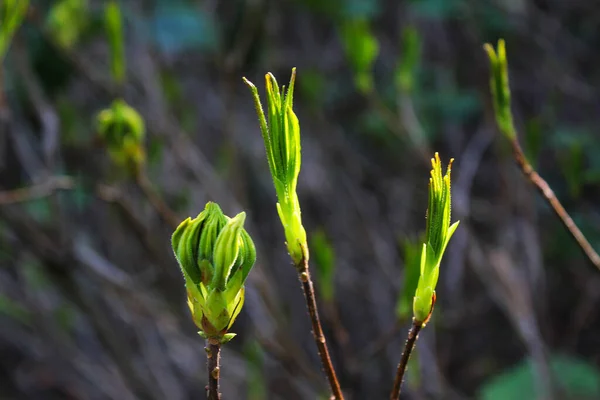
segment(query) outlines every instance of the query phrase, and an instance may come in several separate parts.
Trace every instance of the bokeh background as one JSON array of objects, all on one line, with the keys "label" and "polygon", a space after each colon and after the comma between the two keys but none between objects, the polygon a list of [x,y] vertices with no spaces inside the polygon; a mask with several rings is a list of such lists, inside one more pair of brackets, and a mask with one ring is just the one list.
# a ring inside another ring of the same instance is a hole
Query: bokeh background
[{"label": "bokeh background", "polygon": [[[161,206],[161,200],[181,219],[199,214],[208,200],[218,201],[228,216],[246,210],[249,231],[258,246],[258,261],[248,280],[246,306],[232,330],[239,335],[223,349],[222,390],[225,399],[326,399],[327,393],[297,278],[285,250],[283,234],[275,208],[275,198],[250,93],[241,80],[244,75],[262,89],[267,70],[286,83],[292,67],[298,67],[295,107],[302,129],[303,162],[298,190],[309,239],[323,322],[343,388],[350,399],[387,399],[409,325],[404,280],[425,225],[429,158],[438,150],[445,164],[453,156],[453,218],[462,220],[442,264],[435,315],[420,337],[403,392],[406,399],[531,399],[553,392],[556,399],[600,399],[600,273],[587,260],[556,217],[515,166],[509,144],[496,132],[488,87],[488,64],[482,44],[506,38],[515,118],[523,148],[596,249],[600,249],[600,140],[599,3],[595,1],[521,0],[278,0],[120,0],[125,22],[126,85],[117,89],[110,77],[109,47],[103,24],[104,2],[93,0],[34,1],[3,62],[0,141],[0,399],[203,399],[206,380],[204,345],[188,315],[183,280],[170,248],[173,221]],[[146,119],[147,183],[142,185],[112,163],[97,135],[96,114],[121,96]]]}]

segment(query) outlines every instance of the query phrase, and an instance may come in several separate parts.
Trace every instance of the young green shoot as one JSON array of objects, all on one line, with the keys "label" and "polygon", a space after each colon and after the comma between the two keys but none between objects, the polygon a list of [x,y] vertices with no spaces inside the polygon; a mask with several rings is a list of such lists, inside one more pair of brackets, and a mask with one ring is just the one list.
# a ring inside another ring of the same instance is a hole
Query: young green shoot
[{"label": "young green shoot", "polygon": [[243,80],[250,89],[252,93],[266,152],[267,160],[274,184],[278,200],[277,209],[284,230],[288,252],[296,268],[304,293],[307,307],[311,321],[314,340],[334,398],[338,400],[343,400],[343,395],[329,353],[319,316],[313,284],[308,266],[309,254],[305,229],[302,224],[300,206],[296,190],[301,161],[300,127],[298,119],[293,110],[293,98],[296,69],[293,68],[287,92],[285,86],[280,89],[274,76],[270,72],[265,76],[267,96],[267,104],[268,120],[265,115],[256,86],[244,77]]},{"label": "young green shoot", "polygon": [[425,241],[422,246],[420,265],[420,273],[413,301],[413,320],[401,359],[398,366],[395,379],[390,398],[394,400],[399,398],[404,375],[412,352],[417,341],[419,332],[425,327],[432,314],[436,299],[435,289],[438,281],[440,264],[448,243],[458,226],[459,222],[451,223],[451,168],[453,160],[451,159],[445,174],[442,174],[442,166],[439,154],[435,152],[435,156],[431,161],[432,165],[431,176],[429,182],[429,197],[425,237]]},{"label": "young green shoot", "polygon": [[200,330],[199,334],[207,340],[208,398],[212,400],[220,399],[219,387],[220,365],[220,347],[236,335],[229,330],[240,312],[244,303],[245,288],[244,283],[256,260],[256,250],[251,238],[243,227],[246,215],[243,211],[233,218],[226,217],[217,204],[209,202],[201,213],[194,219],[188,218],[182,222],[172,235],[172,247],[183,274],[187,293],[187,302],[194,322]]}]

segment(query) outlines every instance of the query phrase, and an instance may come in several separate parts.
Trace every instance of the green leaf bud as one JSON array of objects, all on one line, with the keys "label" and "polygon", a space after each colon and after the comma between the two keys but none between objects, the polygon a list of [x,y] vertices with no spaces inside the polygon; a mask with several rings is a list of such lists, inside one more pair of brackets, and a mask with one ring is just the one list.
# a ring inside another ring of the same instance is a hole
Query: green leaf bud
[{"label": "green leaf bud", "polygon": [[507,138],[512,140],[516,138],[516,132],[513,123],[513,119],[511,110],[510,89],[509,85],[508,68],[506,56],[505,41],[500,39],[497,46],[497,50],[494,50],[493,46],[485,43],[484,48],[488,55],[490,62],[491,69],[490,80],[490,87],[493,99],[493,103],[497,124],[500,130]]},{"label": "green leaf bud", "polygon": [[146,156],[143,142],[145,134],[145,125],[143,119],[136,110],[131,107],[124,101],[119,99],[112,103],[111,107],[100,112],[97,117],[98,134],[106,146],[109,154],[114,163],[120,166],[131,169],[134,173],[138,171],[145,161]]},{"label": "green leaf bud", "polygon": [[288,250],[295,264],[299,265],[303,259],[308,259],[308,250],[305,230],[302,224],[300,207],[296,191],[297,182],[301,164],[301,150],[299,121],[293,110],[293,97],[296,69],[293,68],[289,84],[286,92],[285,86],[280,89],[274,76],[268,72],[265,78],[266,82],[268,122],[264,112],[256,86],[244,77],[244,82],[248,85],[253,95],[266,152],[269,167],[273,180],[278,200],[277,207],[278,213],[284,229]]},{"label": "green leaf bud", "polygon": [[421,252],[420,269],[420,274],[413,303],[413,313],[416,322],[424,324],[429,320],[435,301],[435,290],[439,275],[439,269],[442,258],[449,241],[458,226],[458,221],[450,226],[451,216],[451,168],[453,159],[451,159],[445,175],[442,175],[442,168],[439,154],[435,152],[435,158],[431,159],[432,165],[431,177],[429,184],[429,205],[427,211],[426,239]]},{"label": "green leaf bud", "polygon": [[209,202],[201,213],[194,219],[189,218],[182,222],[172,236],[172,246],[177,260],[184,275],[188,298],[188,305],[195,323],[207,337],[222,338],[233,323],[241,310],[244,300],[244,283],[256,259],[256,250],[251,238],[243,228],[246,213],[240,213],[234,219],[224,215],[216,203]]}]

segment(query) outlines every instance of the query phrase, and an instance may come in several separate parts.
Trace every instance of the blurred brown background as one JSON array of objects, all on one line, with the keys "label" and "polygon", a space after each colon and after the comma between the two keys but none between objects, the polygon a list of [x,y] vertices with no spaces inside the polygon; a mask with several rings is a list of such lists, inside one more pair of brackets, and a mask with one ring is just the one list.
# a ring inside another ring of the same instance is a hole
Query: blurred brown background
[{"label": "blurred brown background", "polygon": [[[258,246],[258,263],[249,277],[245,307],[232,330],[239,335],[224,348],[222,376],[223,399],[325,399],[327,394],[300,288],[287,255],[262,142],[250,94],[240,78],[245,75],[262,90],[264,74],[269,70],[284,83],[294,65],[298,68],[295,108],[302,128],[303,161],[298,190],[309,241],[320,236],[316,260],[330,247],[334,258],[333,299],[322,297],[328,269],[313,263],[326,333],[343,387],[349,399],[387,399],[409,322],[396,312],[410,246],[424,230],[430,156],[439,151],[445,164],[453,156],[453,220],[462,220],[442,263],[435,317],[421,335],[402,396],[417,399],[531,399],[554,388],[555,398],[600,398],[600,272],[591,265],[551,211],[515,167],[509,145],[496,131],[488,88],[488,65],[482,44],[506,38],[515,118],[524,149],[596,249],[600,249],[600,144],[599,3],[595,1],[459,0],[282,0],[129,0],[120,2],[125,19],[127,82],[122,92],[111,82],[102,1],[36,1],[17,33],[3,65],[3,94],[0,142],[0,399],[204,399],[205,352],[186,308],[183,280],[170,248],[171,225],[158,213],[147,190],[163,198],[181,219],[199,214],[208,200],[217,201],[228,216],[246,210],[249,231]],[[95,114],[121,95],[146,118],[149,188],[140,186],[112,164],[96,137]],[[368,24],[380,51],[372,69],[377,95],[364,95],[357,89],[342,41],[341,26],[357,19]],[[400,91],[393,74],[407,53],[401,37],[412,28],[420,49],[408,90]],[[59,3],[69,3],[71,12],[56,13]]]}]

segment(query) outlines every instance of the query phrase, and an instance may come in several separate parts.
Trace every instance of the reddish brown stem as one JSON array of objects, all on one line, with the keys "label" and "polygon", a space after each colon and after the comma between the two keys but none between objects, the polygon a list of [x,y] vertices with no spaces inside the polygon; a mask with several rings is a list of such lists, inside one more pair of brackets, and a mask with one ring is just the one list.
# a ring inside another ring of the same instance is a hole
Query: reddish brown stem
[{"label": "reddish brown stem", "polygon": [[537,188],[540,193],[547,201],[551,206],[555,213],[560,219],[566,228],[592,263],[600,270],[600,257],[589,242],[562,205],[548,184],[533,168],[527,160],[516,138],[512,142],[513,151],[516,162],[529,182]]},{"label": "reddish brown stem", "polygon": [[207,397],[208,400],[221,400],[221,395],[219,386],[220,370],[220,356],[221,344],[213,339],[209,339],[206,347],[207,355],[207,370],[208,374]]},{"label": "reddish brown stem", "polygon": [[302,286],[312,326],[313,335],[321,361],[323,369],[327,377],[334,400],[343,400],[344,398],[337,376],[330,357],[320,320],[316,301],[313,283],[311,278],[307,259],[303,259],[297,267],[300,281]]},{"label": "reddish brown stem", "polygon": [[412,352],[415,346],[419,333],[423,326],[423,324],[414,321],[409,331],[408,336],[400,362],[399,362],[394,382],[392,391],[390,397],[391,400],[395,400],[399,399],[400,394],[405,372]]}]

